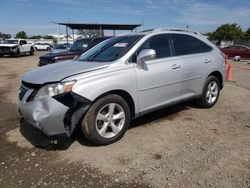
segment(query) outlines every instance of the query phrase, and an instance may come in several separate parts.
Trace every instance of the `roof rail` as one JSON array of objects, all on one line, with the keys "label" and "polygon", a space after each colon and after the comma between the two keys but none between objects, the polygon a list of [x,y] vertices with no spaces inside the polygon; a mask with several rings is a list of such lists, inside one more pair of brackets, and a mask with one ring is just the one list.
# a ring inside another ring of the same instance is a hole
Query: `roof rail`
[{"label": "roof rail", "polygon": [[197,34],[201,35],[200,34],[199,32],[190,30],[178,28],[160,28],[156,29],[151,29],[144,31],[141,32],[153,32],[166,31],[166,30],[169,31],[176,31],[185,32],[189,32],[199,35]]}]

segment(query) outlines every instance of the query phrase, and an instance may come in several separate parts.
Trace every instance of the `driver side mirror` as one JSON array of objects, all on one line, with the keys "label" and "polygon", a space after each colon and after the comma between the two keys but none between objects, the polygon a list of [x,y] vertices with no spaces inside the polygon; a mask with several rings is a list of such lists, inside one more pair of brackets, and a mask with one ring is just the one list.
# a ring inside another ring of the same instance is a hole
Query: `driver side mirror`
[{"label": "driver side mirror", "polygon": [[153,49],[145,49],[141,51],[137,57],[137,63],[138,67],[142,69],[145,62],[145,61],[155,59],[156,57],[156,51]]}]

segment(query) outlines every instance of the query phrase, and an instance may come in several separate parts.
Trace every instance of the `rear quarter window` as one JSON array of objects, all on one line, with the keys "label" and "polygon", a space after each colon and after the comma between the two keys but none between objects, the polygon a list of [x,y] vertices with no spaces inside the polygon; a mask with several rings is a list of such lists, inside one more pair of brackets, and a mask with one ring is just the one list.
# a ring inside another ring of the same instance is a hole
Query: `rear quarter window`
[{"label": "rear quarter window", "polygon": [[182,55],[186,55],[199,53],[203,53],[208,52],[212,50],[212,47],[208,45],[204,42],[196,38],[189,35],[181,34],[171,34],[172,41],[174,49],[175,55],[177,56]]}]

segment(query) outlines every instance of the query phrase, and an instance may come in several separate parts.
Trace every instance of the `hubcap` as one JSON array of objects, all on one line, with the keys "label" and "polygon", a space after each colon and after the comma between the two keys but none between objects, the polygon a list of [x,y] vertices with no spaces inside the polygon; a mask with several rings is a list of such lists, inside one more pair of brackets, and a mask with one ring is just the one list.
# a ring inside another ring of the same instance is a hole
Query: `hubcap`
[{"label": "hubcap", "polygon": [[105,138],[111,138],[115,136],[121,131],[124,126],[125,122],[125,114],[124,110],[119,104],[115,103],[110,103],[106,105],[97,113],[96,120],[96,129],[100,136],[104,137]]},{"label": "hubcap", "polygon": [[218,85],[215,81],[211,81],[213,82],[210,82],[207,88],[206,97],[206,99],[209,104],[213,104],[216,100],[218,96]]}]

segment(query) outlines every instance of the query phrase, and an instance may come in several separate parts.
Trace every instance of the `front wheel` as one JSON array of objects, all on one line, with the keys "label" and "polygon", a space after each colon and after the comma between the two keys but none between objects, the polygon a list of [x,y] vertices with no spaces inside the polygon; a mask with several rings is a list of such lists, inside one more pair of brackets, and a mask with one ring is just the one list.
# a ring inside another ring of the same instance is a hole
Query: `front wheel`
[{"label": "front wheel", "polygon": [[15,54],[15,57],[20,57],[20,50],[18,48]]},{"label": "front wheel", "polygon": [[31,46],[30,53],[28,54],[33,55],[34,55],[34,48],[32,47]]},{"label": "front wheel", "polygon": [[206,81],[204,85],[202,94],[201,98],[197,101],[200,106],[204,108],[209,108],[213,106],[217,101],[219,97],[220,91],[220,84],[218,78],[214,76],[209,76]]},{"label": "front wheel", "polygon": [[47,46],[46,51],[50,51],[50,48],[48,47]]},{"label": "front wheel", "polygon": [[118,95],[111,94],[113,95],[108,95],[96,101],[90,108],[86,114],[81,124],[84,135],[91,141],[98,145],[105,145],[110,144],[122,138],[130,124],[130,110],[128,105],[126,101]]}]

